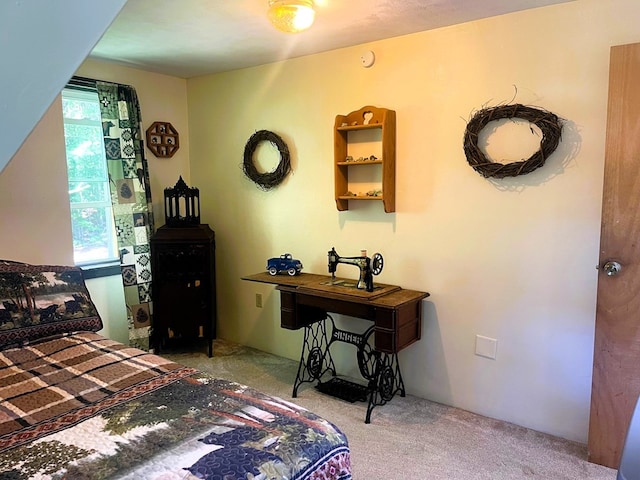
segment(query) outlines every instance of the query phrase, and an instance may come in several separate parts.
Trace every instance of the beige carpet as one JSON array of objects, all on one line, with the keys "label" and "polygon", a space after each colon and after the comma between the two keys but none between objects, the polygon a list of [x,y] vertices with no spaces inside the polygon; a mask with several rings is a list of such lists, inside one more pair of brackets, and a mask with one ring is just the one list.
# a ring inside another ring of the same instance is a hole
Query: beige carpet
[{"label": "beige carpet", "polygon": [[[351,450],[354,480],[393,480],[425,479],[436,480],[500,480],[504,479],[597,480],[614,480],[617,471],[586,462],[586,446],[501,421],[495,420],[411,396],[393,398],[387,405],[373,409],[371,424],[365,424],[366,404],[362,402],[350,403],[317,392],[311,384],[303,384],[294,402],[324,417],[342,429],[348,438]],[[208,372],[216,376],[236,381],[291,401],[292,386],[297,372],[297,362],[216,339],[213,358],[209,359],[204,352],[163,352],[163,355],[183,364]]]}]

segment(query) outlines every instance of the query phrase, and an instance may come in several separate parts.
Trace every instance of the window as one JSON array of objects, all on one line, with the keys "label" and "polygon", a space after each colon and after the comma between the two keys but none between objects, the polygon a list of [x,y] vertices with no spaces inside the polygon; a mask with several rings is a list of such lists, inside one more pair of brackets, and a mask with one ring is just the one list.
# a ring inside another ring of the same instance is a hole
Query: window
[{"label": "window", "polygon": [[82,266],[109,263],[119,260],[112,209],[100,111],[99,99],[96,90],[88,88],[79,89],[67,86],[62,93],[62,100],[70,203],[75,264]]}]

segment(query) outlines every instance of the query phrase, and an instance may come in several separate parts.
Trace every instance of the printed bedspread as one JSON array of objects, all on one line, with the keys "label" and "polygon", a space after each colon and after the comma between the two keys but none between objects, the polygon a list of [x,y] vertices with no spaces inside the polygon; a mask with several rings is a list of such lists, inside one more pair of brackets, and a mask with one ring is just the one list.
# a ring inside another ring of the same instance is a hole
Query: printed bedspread
[{"label": "printed bedspread", "polygon": [[334,425],[292,403],[266,395],[237,383],[213,378],[160,357],[115,342],[93,333],[78,333],[0,352],[0,479],[194,479],[240,480],[295,479],[339,480],[351,479],[349,450],[346,438]]}]

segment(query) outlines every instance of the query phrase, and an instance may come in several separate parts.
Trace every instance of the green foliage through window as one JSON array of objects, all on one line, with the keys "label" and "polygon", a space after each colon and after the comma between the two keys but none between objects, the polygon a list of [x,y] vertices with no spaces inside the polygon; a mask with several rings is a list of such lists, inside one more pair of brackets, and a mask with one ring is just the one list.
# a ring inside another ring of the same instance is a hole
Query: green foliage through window
[{"label": "green foliage through window", "polygon": [[74,255],[75,263],[79,265],[96,264],[112,261],[118,258],[106,160],[104,150],[103,134],[98,95],[95,91],[89,91],[67,88],[62,91],[62,101],[67,161]]}]

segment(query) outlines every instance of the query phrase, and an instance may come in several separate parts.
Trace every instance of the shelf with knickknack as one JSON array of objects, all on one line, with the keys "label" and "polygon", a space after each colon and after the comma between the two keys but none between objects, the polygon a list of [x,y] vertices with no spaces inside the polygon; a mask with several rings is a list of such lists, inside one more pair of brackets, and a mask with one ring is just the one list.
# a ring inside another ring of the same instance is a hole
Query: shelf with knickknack
[{"label": "shelf with knickknack", "polygon": [[335,198],[337,209],[340,211],[349,210],[349,201],[368,200],[382,201],[386,213],[395,212],[395,168],[396,138],[395,111],[371,106],[366,106],[346,115],[336,115],[334,129],[334,152]]}]

